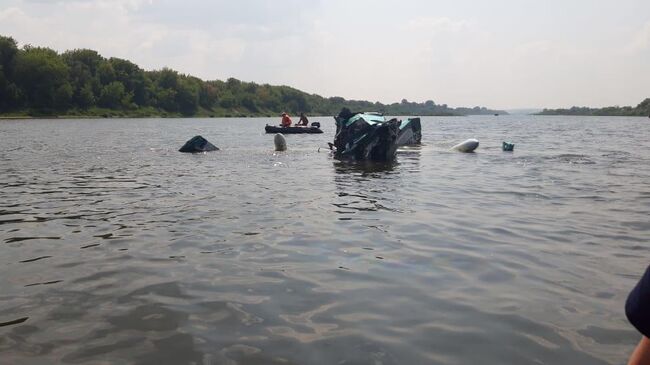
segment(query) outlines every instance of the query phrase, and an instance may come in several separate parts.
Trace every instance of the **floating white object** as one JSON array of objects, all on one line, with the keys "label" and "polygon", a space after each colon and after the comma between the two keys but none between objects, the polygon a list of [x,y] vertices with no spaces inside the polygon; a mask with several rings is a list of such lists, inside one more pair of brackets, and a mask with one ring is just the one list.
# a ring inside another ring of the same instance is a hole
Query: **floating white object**
[{"label": "floating white object", "polygon": [[473,152],[479,145],[479,141],[476,139],[469,139],[465,141],[452,147],[452,150],[455,150],[461,152]]},{"label": "floating white object", "polygon": [[276,134],[275,134],[274,138],[275,150],[278,151],[285,151],[287,148],[285,137],[280,133]]}]

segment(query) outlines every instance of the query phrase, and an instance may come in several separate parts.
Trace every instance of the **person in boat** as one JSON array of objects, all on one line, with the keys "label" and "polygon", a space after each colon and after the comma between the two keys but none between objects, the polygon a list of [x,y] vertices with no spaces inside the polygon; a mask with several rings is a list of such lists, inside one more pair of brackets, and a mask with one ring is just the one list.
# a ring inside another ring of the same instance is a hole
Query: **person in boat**
[{"label": "person in boat", "polygon": [[284,127],[290,127],[292,123],[292,121],[289,115],[285,112],[284,111],[281,115],[282,117],[281,126]]},{"label": "person in boat", "polygon": [[631,324],[641,333],[642,338],[628,361],[628,365],[646,365],[650,364],[650,265],[645,273],[635,287],[630,293],[626,302],[625,309],[626,315]]},{"label": "person in boat", "polygon": [[304,113],[301,112],[299,122],[295,125],[299,126],[303,126],[307,127],[309,123],[308,119],[307,118]]}]

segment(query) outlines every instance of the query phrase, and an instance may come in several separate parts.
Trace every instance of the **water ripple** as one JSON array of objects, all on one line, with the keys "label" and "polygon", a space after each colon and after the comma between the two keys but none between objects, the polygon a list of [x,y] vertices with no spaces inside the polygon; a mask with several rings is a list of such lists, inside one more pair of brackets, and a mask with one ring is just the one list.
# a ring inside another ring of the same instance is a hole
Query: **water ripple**
[{"label": "water ripple", "polygon": [[[640,118],[553,118],[501,116],[498,121],[481,117],[423,118],[424,146],[399,149],[396,163],[341,163],[319,149],[334,131],[330,118],[321,119],[326,135],[287,136],[288,151],[274,153],[272,138],[260,132],[267,120],[103,120],[7,121],[0,124],[4,144],[0,156],[0,286],[0,355],[6,363],[263,364],[311,363],[408,364],[456,364],[473,363],[618,364],[624,362],[639,336],[624,320],[623,300],[647,263],[650,161],[647,120]],[[203,134],[222,148],[218,153],[194,155],[177,154],[175,149],[193,134]],[[482,142],[477,154],[459,154],[447,150],[456,142],[476,135]],[[516,141],[515,153],[502,153],[499,147],[503,139]],[[26,134],[32,139],[27,147],[20,143]],[[78,140],[93,140],[92,144],[77,145]]]}]

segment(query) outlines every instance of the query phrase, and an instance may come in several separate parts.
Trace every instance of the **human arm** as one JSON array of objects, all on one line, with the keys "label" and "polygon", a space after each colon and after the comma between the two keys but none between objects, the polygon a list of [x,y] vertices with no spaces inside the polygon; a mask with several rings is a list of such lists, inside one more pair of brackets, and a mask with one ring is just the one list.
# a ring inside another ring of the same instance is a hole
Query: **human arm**
[{"label": "human arm", "polygon": [[628,365],[650,365],[650,341],[647,337],[643,336],[643,337],[633,352],[628,362]]}]

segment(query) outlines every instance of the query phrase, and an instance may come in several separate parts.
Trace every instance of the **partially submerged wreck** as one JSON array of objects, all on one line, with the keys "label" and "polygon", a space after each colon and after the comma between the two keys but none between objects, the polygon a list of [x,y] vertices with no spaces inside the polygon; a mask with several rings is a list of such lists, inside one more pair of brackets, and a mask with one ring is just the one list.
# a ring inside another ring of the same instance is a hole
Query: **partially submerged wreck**
[{"label": "partially submerged wreck", "polygon": [[419,118],[411,118],[403,120],[393,119],[388,120],[380,113],[353,113],[345,107],[335,118],[337,128],[334,143],[329,145],[334,151],[335,157],[341,159],[389,161],[395,158],[397,148],[401,146],[419,144],[421,140],[421,126]]},{"label": "partially submerged wreck", "polygon": [[188,153],[198,153],[214,151],[218,151],[220,149],[214,145],[207,140],[199,135],[192,138],[185,143],[179,150],[179,152]]}]

